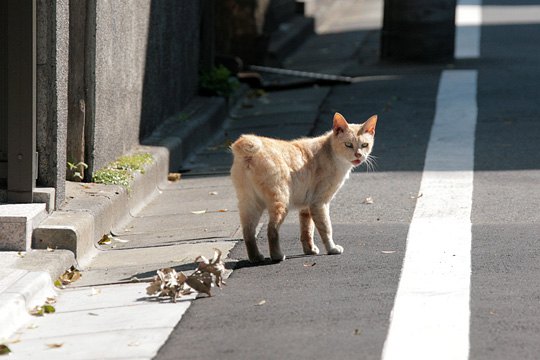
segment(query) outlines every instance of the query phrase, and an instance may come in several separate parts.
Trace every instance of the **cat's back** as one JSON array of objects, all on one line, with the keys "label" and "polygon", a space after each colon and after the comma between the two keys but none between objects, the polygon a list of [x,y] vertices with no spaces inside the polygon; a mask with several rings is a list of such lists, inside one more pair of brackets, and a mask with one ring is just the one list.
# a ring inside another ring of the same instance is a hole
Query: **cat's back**
[{"label": "cat's back", "polygon": [[291,153],[295,151],[295,147],[290,142],[282,140],[265,137],[254,135],[242,135],[231,145],[231,149],[235,158],[240,157],[252,157],[256,156],[267,157],[274,157],[277,159],[282,159],[288,157]]}]

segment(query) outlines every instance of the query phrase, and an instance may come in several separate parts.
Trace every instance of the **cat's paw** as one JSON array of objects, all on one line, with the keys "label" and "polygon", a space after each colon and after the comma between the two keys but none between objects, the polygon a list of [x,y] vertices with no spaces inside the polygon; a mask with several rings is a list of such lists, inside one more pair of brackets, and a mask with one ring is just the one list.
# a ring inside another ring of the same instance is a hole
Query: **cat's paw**
[{"label": "cat's paw", "polygon": [[283,253],[279,252],[277,253],[272,253],[271,256],[272,261],[276,262],[280,262],[285,260],[286,256]]},{"label": "cat's paw", "polygon": [[249,256],[249,261],[252,263],[258,263],[263,262],[265,258],[262,254],[259,253],[253,256]]},{"label": "cat's paw", "polygon": [[339,245],[334,245],[336,246],[328,250],[328,255],[335,255],[342,254],[344,249],[343,248],[343,247]]},{"label": "cat's paw", "polygon": [[314,245],[309,249],[304,248],[304,254],[307,255],[318,255],[319,253],[319,248],[316,246]]}]

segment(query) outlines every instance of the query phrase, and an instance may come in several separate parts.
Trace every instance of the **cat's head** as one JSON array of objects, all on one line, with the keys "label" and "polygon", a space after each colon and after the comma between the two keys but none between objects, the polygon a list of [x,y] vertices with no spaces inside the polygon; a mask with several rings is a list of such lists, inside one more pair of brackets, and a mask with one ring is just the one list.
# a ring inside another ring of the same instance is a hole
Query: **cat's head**
[{"label": "cat's head", "polygon": [[362,124],[349,124],[341,114],[335,113],[333,120],[332,146],[335,154],[345,162],[349,163],[353,166],[357,166],[366,161],[369,165],[370,155],[374,144],[375,130],[377,119],[377,115],[372,116]]}]

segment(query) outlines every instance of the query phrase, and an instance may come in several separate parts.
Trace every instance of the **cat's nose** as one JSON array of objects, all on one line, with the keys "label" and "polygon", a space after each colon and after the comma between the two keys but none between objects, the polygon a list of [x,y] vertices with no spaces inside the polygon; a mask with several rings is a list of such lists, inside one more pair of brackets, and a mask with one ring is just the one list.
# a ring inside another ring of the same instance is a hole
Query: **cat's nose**
[{"label": "cat's nose", "polygon": [[355,155],[357,158],[361,158],[362,156],[362,154],[358,152],[356,152]]}]

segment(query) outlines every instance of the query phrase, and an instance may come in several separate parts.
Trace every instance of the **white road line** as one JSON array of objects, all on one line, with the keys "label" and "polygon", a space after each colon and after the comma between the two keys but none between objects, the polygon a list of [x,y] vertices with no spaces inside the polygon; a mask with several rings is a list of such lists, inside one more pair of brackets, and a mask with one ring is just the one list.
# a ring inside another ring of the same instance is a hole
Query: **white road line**
[{"label": "white road line", "polygon": [[459,59],[472,58],[478,58],[480,55],[480,26],[482,22],[482,11],[481,0],[459,0],[456,9],[456,17],[455,54],[455,58]]},{"label": "white road line", "polygon": [[435,118],[430,137],[420,189],[422,196],[418,199],[407,239],[407,245],[401,277],[391,317],[390,327],[382,354],[383,360],[404,359],[450,359],[454,360],[467,359],[469,351],[470,285],[471,213],[473,184],[474,144],[477,113],[476,93],[477,87],[477,70],[453,70],[442,72],[438,93]]}]

